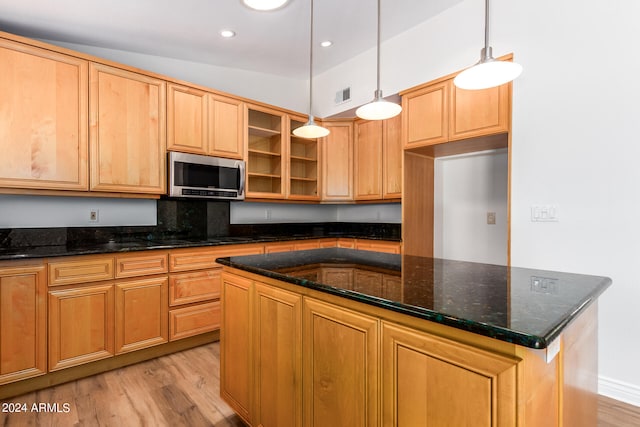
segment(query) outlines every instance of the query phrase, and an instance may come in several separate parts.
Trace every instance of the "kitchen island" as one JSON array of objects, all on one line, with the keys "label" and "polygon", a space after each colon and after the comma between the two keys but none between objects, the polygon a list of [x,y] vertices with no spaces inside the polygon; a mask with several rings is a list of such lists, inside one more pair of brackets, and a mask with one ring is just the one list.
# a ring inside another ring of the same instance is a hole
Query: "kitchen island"
[{"label": "kitchen island", "polygon": [[596,425],[597,359],[597,298],[612,283],[609,278],[483,264],[333,248],[275,254],[222,258],[217,261],[224,266],[223,279],[221,346],[221,395],[251,425],[275,426],[300,425],[314,426],[327,425],[466,425],[509,426]]}]

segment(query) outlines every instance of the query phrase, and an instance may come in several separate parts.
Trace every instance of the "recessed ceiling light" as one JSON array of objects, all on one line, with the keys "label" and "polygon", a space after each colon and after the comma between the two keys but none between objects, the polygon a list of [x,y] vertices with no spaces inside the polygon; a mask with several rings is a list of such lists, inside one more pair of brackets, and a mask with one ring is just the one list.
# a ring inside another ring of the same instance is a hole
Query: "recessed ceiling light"
[{"label": "recessed ceiling light", "polygon": [[286,4],[289,0],[242,0],[243,4],[252,9],[262,11],[269,11],[274,10],[280,8]]},{"label": "recessed ceiling light", "polygon": [[220,35],[224,38],[231,38],[235,36],[236,34],[234,31],[226,29],[224,29],[220,31]]},{"label": "recessed ceiling light", "polygon": [[320,43],[321,46],[327,48],[325,47],[329,47],[333,45],[333,42],[329,40],[325,40]]}]

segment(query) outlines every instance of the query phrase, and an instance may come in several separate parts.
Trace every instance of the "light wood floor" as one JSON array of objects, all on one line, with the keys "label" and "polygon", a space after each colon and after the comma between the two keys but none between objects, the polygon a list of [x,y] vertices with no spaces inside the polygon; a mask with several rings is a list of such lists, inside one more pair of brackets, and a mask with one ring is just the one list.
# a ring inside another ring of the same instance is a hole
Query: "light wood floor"
[{"label": "light wood floor", "polygon": [[[6,400],[2,403],[25,403],[28,409],[27,413],[6,414],[0,412],[0,426],[56,426],[65,427],[74,426],[155,427],[165,426],[176,427],[180,426],[197,427],[201,426],[234,427],[245,426],[219,396],[219,343],[213,343],[98,375]],[[598,411],[598,427],[640,427],[640,409],[600,395]],[[30,412],[34,403],[58,403],[62,412],[64,403],[70,404],[68,413],[46,413]]]}]

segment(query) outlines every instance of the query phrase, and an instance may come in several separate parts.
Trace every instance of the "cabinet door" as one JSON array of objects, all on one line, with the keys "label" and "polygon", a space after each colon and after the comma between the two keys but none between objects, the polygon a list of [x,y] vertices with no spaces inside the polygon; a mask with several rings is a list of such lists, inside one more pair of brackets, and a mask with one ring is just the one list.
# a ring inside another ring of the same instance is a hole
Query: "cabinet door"
[{"label": "cabinet door", "polygon": [[[311,139],[298,137],[291,133],[289,137],[290,142],[289,147],[289,170],[288,199],[303,200],[312,200],[316,201],[320,200],[319,178],[320,166],[320,155],[318,139]],[[306,119],[289,116],[289,125],[291,132],[306,123]]]},{"label": "cabinet door", "polygon": [[48,316],[49,322],[48,326],[49,370],[53,371],[113,356],[114,352],[114,288],[112,284],[105,284],[64,290],[49,291],[48,302],[49,309]]},{"label": "cabinet door", "polygon": [[339,123],[325,123],[325,126],[330,130],[330,134],[326,137],[322,138],[321,144],[322,148],[322,183],[321,188],[323,201],[353,201],[353,124],[350,122],[341,122]]},{"label": "cabinet door", "polygon": [[0,186],[18,188],[80,190],[88,190],[87,140],[88,70],[87,61],[15,42],[0,39],[0,153]]},{"label": "cabinet door", "polygon": [[264,427],[298,427],[302,425],[302,357],[302,296],[256,282],[255,289],[254,350],[255,348],[254,381],[256,393],[255,400],[254,425]]},{"label": "cabinet door", "polygon": [[446,142],[448,138],[448,109],[450,81],[443,81],[402,95],[403,115],[402,113],[404,149],[407,149]]},{"label": "cabinet door", "polygon": [[304,425],[317,427],[326,426],[378,426],[378,373],[379,367],[377,319],[312,299],[305,299],[303,305],[303,369]]},{"label": "cabinet door", "polygon": [[90,99],[89,108],[90,124],[91,190],[97,191],[160,194],[165,193],[166,111],[166,90],[164,81],[112,67],[91,63],[90,68]]},{"label": "cabinet door", "polygon": [[286,122],[284,113],[266,108],[252,105],[246,108],[247,136],[247,197],[259,198],[284,199],[287,174],[286,149],[289,141]]},{"label": "cabinet door", "polygon": [[168,342],[168,280],[165,275],[151,278],[140,279],[115,283],[115,296],[116,300],[115,307],[115,353],[119,354],[141,349]]},{"label": "cabinet door", "polygon": [[377,200],[382,199],[382,157],[383,149],[382,144],[383,134],[382,130],[383,126],[383,121],[357,121],[355,125],[354,156],[354,174],[355,200]]},{"label": "cabinet door", "polygon": [[244,155],[243,122],[243,105],[241,101],[234,99],[212,94],[209,94],[209,110],[208,129],[209,135],[208,139],[209,143],[208,154],[229,158],[243,159]]},{"label": "cabinet door", "polygon": [[360,250],[364,250],[397,254],[401,253],[400,248],[400,242],[390,242],[371,240],[362,240],[358,239],[356,242],[356,249]]},{"label": "cabinet door", "polygon": [[510,124],[510,102],[511,82],[497,87],[480,90],[466,90],[457,88],[451,84],[451,108],[449,128],[449,140],[457,140],[508,132]]},{"label": "cabinet door", "polygon": [[222,321],[220,335],[220,355],[221,359],[220,376],[220,395],[248,424],[252,424],[252,409],[254,388],[252,372],[253,354],[251,341],[252,329],[252,301],[251,294],[252,282],[245,278],[223,272],[222,279]]},{"label": "cabinet door", "polygon": [[13,267],[0,268],[0,385],[44,374],[46,373],[46,277],[44,265],[35,266]]},{"label": "cabinet door", "polygon": [[383,426],[449,425],[454,426],[516,426],[516,360],[504,357],[394,325],[382,322],[382,402]]},{"label": "cabinet door", "polygon": [[208,93],[194,88],[175,84],[169,84],[167,90],[167,150],[200,154],[206,154],[208,147],[207,141],[208,137]]},{"label": "cabinet door", "polygon": [[402,130],[402,115],[383,121],[383,151],[382,155],[383,165],[383,190],[382,199],[398,199],[402,197],[402,163],[403,151],[401,134]]}]

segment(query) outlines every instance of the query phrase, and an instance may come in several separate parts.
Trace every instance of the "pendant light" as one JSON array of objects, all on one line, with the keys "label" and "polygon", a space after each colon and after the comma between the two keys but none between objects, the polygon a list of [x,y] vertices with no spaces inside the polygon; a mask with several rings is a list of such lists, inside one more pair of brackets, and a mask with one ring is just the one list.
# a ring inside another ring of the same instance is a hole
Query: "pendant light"
[{"label": "pendant light", "polygon": [[377,88],[375,92],[373,101],[360,107],[356,111],[356,115],[362,119],[371,120],[382,120],[394,117],[402,111],[402,107],[398,104],[384,100],[380,86],[380,25],[381,21],[380,14],[380,0],[377,0]]},{"label": "pendant light", "polygon": [[484,47],[481,51],[481,56],[480,61],[473,66],[463,71],[455,77],[453,82],[456,87],[463,89],[484,89],[501,85],[510,82],[519,76],[522,71],[522,66],[514,62],[497,60],[492,56],[492,49],[489,45],[488,37],[489,29],[489,0],[485,0],[485,32]]},{"label": "pendant light", "polygon": [[310,61],[309,84],[309,119],[304,125],[293,130],[293,134],[299,137],[311,139],[327,136],[330,132],[328,129],[318,125],[314,122],[314,118],[312,112],[312,90],[313,84],[312,80],[313,70],[313,0],[311,0],[311,10],[310,14],[311,18],[310,29]]}]

